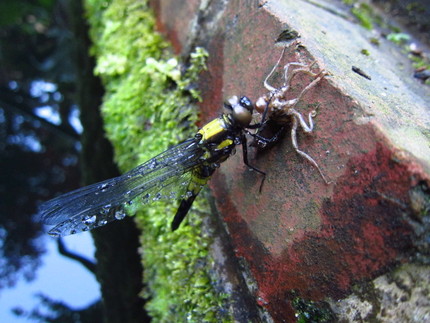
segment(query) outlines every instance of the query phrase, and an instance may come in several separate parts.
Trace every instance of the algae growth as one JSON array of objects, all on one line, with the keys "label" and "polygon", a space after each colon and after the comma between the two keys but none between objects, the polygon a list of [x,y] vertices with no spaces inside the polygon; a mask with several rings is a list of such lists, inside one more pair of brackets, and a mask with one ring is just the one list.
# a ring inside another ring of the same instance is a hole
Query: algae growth
[{"label": "algae growth", "polygon": [[[194,103],[199,99],[197,91],[189,90],[203,68],[207,53],[199,48],[191,55],[190,64],[185,73],[181,73],[178,61],[169,53],[168,45],[154,29],[154,18],[145,1],[121,0],[86,0],[86,10],[93,42],[92,53],[97,61],[96,72],[102,80],[106,90],[102,111],[107,135],[115,148],[115,160],[122,171],[128,170],[155,156],[170,146],[190,137],[196,132],[197,110]],[[176,212],[176,201],[152,203],[137,212],[136,219],[143,231],[141,239],[145,282],[147,289],[141,293],[148,301],[146,308],[156,322],[188,321],[193,322],[230,320],[221,315],[224,296],[214,291],[209,273],[212,262],[208,255],[208,246],[211,240],[208,234],[200,231],[202,216],[208,213],[204,198],[200,197],[180,229],[170,233],[170,222]]]}]

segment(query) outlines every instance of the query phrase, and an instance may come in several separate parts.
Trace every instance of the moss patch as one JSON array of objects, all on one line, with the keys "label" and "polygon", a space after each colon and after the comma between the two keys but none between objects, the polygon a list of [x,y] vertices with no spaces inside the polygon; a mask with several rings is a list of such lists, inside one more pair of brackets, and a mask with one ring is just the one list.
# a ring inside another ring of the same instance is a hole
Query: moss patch
[{"label": "moss patch", "polygon": [[315,302],[297,297],[292,300],[292,306],[296,311],[297,323],[319,323],[332,322],[336,321],[335,316],[331,310],[328,304],[324,302]]},{"label": "moss patch", "polygon": [[[197,91],[189,90],[203,67],[207,53],[199,48],[191,57],[189,69],[182,75],[176,58],[172,57],[168,50],[168,46],[161,36],[154,31],[154,19],[145,1],[123,0],[86,0],[86,13],[91,26],[91,36],[94,43],[92,53],[97,59],[96,72],[101,78],[106,90],[102,109],[107,136],[114,145],[116,162],[123,171],[133,168],[182,140],[193,135],[196,130],[197,110],[193,102],[199,99]],[[170,222],[174,215],[177,207],[175,202],[157,202],[140,209],[135,209],[137,221],[143,230],[142,241],[142,257],[145,270],[145,282],[147,289],[142,293],[148,300],[147,309],[157,322],[169,322],[188,321],[193,322],[230,320],[221,315],[224,296],[214,292],[209,273],[212,261],[208,256],[208,246],[211,241],[209,234],[201,233],[201,216],[207,214],[208,207],[203,198],[199,198],[185,222],[176,232],[170,232]]]}]

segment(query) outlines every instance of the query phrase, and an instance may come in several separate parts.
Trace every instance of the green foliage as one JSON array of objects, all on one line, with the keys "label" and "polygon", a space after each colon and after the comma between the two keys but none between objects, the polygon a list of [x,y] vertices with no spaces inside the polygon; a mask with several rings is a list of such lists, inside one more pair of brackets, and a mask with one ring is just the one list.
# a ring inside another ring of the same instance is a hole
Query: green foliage
[{"label": "green foliage", "polygon": [[351,12],[353,16],[357,19],[361,26],[371,31],[377,25],[385,28],[389,28],[392,26],[388,26],[383,20],[382,17],[375,13],[375,11],[372,6],[372,4],[361,0],[343,0],[342,2],[351,7]]},{"label": "green foliage", "polygon": [[[102,79],[106,89],[102,111],[107,135],[114,145],[116,161],[122,170],[126,171],[151,158],[176,143],[194,134],[196,130],[197,112],[193,103],[200,98],[198,92],[191,86],[204,66],[207,53],[202,49],[197,49],[191,56],[190,65],[185,74],[181,74],[178,59],[170,57],[167,50],[168,46],[159,34],[154,31],[154,19],[145,1],[125,0],[114,0],[108,1],[86,0],[87,15],[91,25],[91,36],[94,42],[92,53],[97,59],[96,72]],[[145,269],[144,278],[147,288],[142,294],[150,300],[147,304],[147,309],[157,322],[196,321],[220,321],[216,309],[222,305],[224,296],[217,294],[212,287],[209,272],[212,262],[208,256],[209,235],[201,232],[202,214],[206,214],[208,207],[204,202],[204,198],[200,197],[190,213],[185,224],[175,232],[170,232],[170,222],[175,214],[176,203],[158,202],[147,206],[136,214],[136,218],[143,231],[142,240],[142,258]],[[196,209],[200,214],[196,216]]]},{"label": "green foliage", "polygon": [[42,20],[45,24],[49,22],[54,2],[53,0],[40,0],[36,1],[20,0],[16,0],[12,1],[4,1],[0,2],[0,26],[2,27],[15,24],[20,26],[21,29],[30,33],[35,32],[34,28],[29,28],[29,25],[33,24],[37,21],[39,24]]},{"label": "green foliage", "polygon": [[347,5],[351,5],[355,3],[354,2],[357,0],[343,0],[342,2]]},{"label": "green foliage", "polygon": [[406,43],[411,39],[410,35],[409,35],[405,33],[391,33],[387,35],[387,40],[388,40],[398,45],[402,45]]},{"label": "green foliage", "polygon": [[372,12],[372,8],[368,5],[364,3],[359,3],[351,9],[352,14],[355,16],[363,27],[370,30],[373,29],[373,21],[375,17],[374,16]]}]

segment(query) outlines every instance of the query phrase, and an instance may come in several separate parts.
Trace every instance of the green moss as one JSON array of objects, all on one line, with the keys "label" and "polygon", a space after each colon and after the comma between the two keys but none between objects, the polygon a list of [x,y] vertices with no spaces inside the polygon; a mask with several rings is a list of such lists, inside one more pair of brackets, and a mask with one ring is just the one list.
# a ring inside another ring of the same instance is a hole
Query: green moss
[{"label": "green moss", "polygon": [[411,60],[414,62],[413,65],[415,69],[426,69],[430,70],[430,63],[428,59],[425,58],[427,57],[420,56],[410,55]]},{"label": "green moss", "polygon": [[[176,143],[193,135],[196,130],[194,125],[197,120],[197,110],[193,102],[199,99],[198,92],[189,89],[203,67],[207,53],[199,48],[190,58],[190,66],[185,74],[181,74],[177,59],[171,56],[168,50],[168,45],[154,29],[154,19],[145,1],[125,0],[86,0],[87,16],[91,26],[90,34],[94,42],[92,53],[97,59],[96,72],[101,78],[106,90],[102,109],[107,136],[114,145],[116,162],[124,172],[151,158]],[[157,202],[140,209],[135,207],[136,218],[143,231],[142,240],[142,258],[145,269],[144,278],[147,288],[141,294],[150,300],[147,304],[147,309],[157,322],[176,322],[180,321],[201,322],[229,320],[219,315],[225,296],[214,291],[209,273],[213,262],[208,256],[208,247],[211,242],[209,234],[201,232],[202,215],[207,214],[208,207],[204,198],[198,198],[184,225],[175,232],[170,232],[170,222],[176,210],[176,202]]]},{"label": "green moss", "polygon": [[302,298],[297,297],[293,299],[292,304],[293,307],[296,311],[297,323],[314,323],[335,322],[335,315],[331,310],[328,304],[324,302],[316,302],[302,299]]},{"label": "green moss", "polygon": [[372,37],[369,39],[371,44],[377,46],[381,45],[380,44],[380,42],[378,38],[376,37]]},{"label": "green moss", "polygon": [[381,16],[377,15],[371,4],[360,0],[342,0],[346,5],[351,6],[351,12],[353,16],[357,19],[361,26],[371,31],[376,25],[386,28],[391,28],[384,21]]},{"label": "green moss", "polygon": [[364,3],[360,3],[360,4],[351,8],[351,12],[358,20],[363,27],[370,30],[373,29],[373,17],[371,7]]},{"label": "green moss", "polygon": [[396,33],[391,33],[387,35],[387,40],[388,40],[398,45],[403,45],[407,43],[411,38],[409,34],[403,33],[398,32]]},{"label": "green moss", "polygon": [[370,54],[369,50],[365,49],[363,49],[359,52],[362,54],[366,56],[370,56]]},{"label": "green moss", "polygon": [[353,5],[356,0],[343,0],[342,2],[347,5]]}]

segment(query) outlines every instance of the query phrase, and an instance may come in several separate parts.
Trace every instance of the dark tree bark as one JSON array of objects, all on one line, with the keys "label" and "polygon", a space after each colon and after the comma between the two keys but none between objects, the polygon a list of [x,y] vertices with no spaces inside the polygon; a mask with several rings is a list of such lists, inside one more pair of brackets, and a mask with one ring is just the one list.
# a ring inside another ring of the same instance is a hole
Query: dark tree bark
[{"label": "dark tree bark", "polygon": [[63,241],[60,237],[57,241],[58,252],[62,255],[78,262],[83,266],[88,269],[91,273],[96,274],[96,264],[89,259],[81,255],[68,250]]},{"label": "dark tree bark", "polygon": [[[149,322],[150,318],[144,310],[144,300],[138,296],[143,287],[142,278],[143,270],[138,253],[139,243],[139,232],[134,222],[130,217],[113,223],[92,232],[96,247],[97,272],[97,278],[101,285],[104,306],[105,322]],[[83,184],[86,185],[119,175],[119,171],[113,161],[113,148],[105,136],[99,108],[104,91],[100,79],[93,76],[94,60],[88,55],[90,43],[87,24],[83,17],[83,10],[81,1],[70,1],[71,9],[72,25],[76,35],[77,45],[75,59],[78,65],[78,103],[81,109],[81,119],[84,129],[82,145]]]}]

